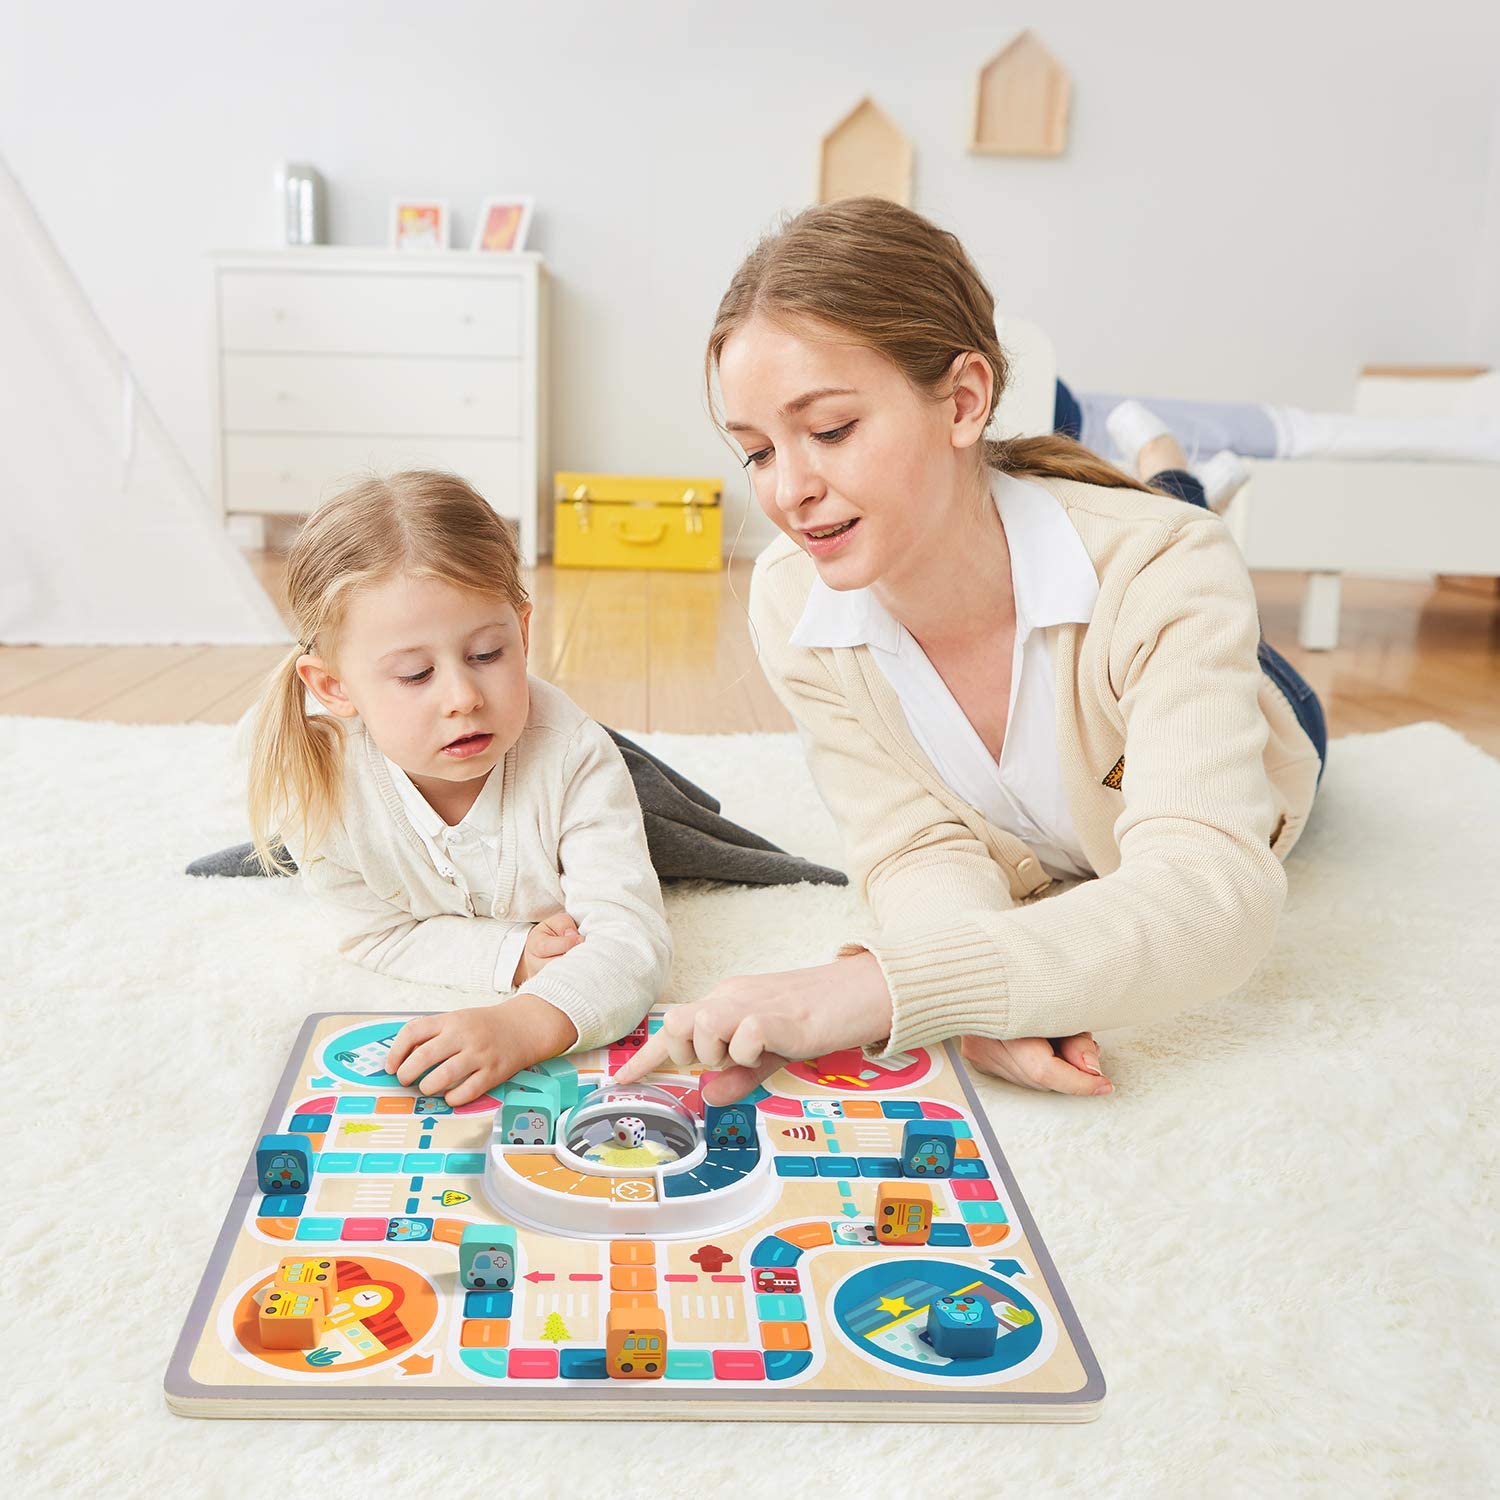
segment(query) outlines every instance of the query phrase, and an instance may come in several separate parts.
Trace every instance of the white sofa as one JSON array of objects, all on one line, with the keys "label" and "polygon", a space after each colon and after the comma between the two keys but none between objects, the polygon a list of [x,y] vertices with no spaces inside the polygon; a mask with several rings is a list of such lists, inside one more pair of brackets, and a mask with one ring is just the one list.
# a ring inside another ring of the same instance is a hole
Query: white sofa
[{"label": "white sofa", "polygon": [[[1444,573],[1500,576],[1500,464],[1376,459],[1249,461],[1253,476],[1224,514],[1252,569],[1307,572],[1298,641],[1307,650],[1327,650],[1337,645],[1341,577],[1345,572],[1411,576]],[[1366,371],[1356,386],[1354,413],[1371,416],[1450,416],[1500,403],[1500,378],[1472,370],[1413,372]],[[1000,317],[996,326],[1011,366],[1011,379],[989,431],[999,437],[1052,431],[1056,361],[1051,339],[1041,327],[1024,319]]]},{"label": "white sofa", "polygon": [[[1338,643],[1341,576],[1345,573],[1412,576],[1444,573],[1500,576],[1500,465],[1439,460],[1328,459],[1284,461],[1249,461],[1253,477],[1224,514],[1252,569],[1307,571],[1298,642],[1307,650],[1330,650]],[[1357,383],[1354,412],[1370,416],[1444,416],[1464,411],[1475,374],[1415,375],[1367,373]]]}]

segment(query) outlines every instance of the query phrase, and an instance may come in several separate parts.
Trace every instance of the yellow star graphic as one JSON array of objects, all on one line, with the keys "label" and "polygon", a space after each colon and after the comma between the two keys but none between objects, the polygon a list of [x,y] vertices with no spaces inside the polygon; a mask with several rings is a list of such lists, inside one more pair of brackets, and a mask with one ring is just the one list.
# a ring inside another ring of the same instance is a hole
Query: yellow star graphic
[{"label": "yellow star graphic", "polygon": [[912,1310],[904,1298],[898,1297],[896,1298],[887,1298],[879,1300],[879,1307],[881,1311],[894,1316],[898,1316]]}]

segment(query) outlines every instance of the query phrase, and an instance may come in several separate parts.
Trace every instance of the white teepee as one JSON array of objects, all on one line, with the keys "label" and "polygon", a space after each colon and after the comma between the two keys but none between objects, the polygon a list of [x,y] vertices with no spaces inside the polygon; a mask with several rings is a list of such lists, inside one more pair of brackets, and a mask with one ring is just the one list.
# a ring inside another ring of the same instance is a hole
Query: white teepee
[{"label": "white teepee", "polygon": [[0,158],[0,644],[272,643],[289,640],[288,631],[134,382],[129,370],[4,160]]}]

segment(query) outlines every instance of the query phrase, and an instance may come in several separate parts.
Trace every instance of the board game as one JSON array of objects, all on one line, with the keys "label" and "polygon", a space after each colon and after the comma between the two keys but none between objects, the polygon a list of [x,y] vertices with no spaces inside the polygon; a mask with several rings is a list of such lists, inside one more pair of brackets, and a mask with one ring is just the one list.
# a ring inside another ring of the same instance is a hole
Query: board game
[{"label": "board game", "polygon": [[615,1088],[609,1079],[660,1022],[656,1016],[613,1046],[553,1060],[457,1110],[385,1072],[384,1053],[408,1015],[312,1014],[300,1033],[198,1289],[165,1378],[166,1401],[177,1414],[216,1417],[330,1417],[1084,1421],[1098,1414],[1104,1379],[953,1043],[872,1064],[857,1049],[786,1067],[736,1107],[705,1106],[699,1072],[655,1072],[646,1083]]}]

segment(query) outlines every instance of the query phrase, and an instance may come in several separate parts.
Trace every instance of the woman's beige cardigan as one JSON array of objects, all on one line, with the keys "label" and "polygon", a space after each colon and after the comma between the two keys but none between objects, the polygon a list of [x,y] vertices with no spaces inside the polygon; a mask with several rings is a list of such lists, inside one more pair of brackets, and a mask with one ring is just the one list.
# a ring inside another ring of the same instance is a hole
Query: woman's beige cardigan
[{"label": "woman's beige cardigan", "polygon": [[1316,789],[1320,760],[1287,701],[1258,665],[1259,614],[1245,562],[1222,521],[1202,508],[1140,492],[1044,478],[1083,540],[1101,585],[1090,622],[1055,626],[1057,742],[1070,811],[1096,878],[1035,901],[1051,883],[1026,843],[991,824],[947,787],[912,738],[898,699],[866,647],[809,649],[788,644],[816,573],[809,556],[782,537],[756,562],[750,608],[764,670],[798,726],[815,780],[843,835],[849,874],[871,908],[878,935],[839,951],[875,953],[893,996],[893,1032],[875,1057],[969,1032],[994,1037],[1057,1036],[1142,1022],[1226,994],[1248,978],[1270,945],[1287,886],[1282,864],[1303,829]]}]

